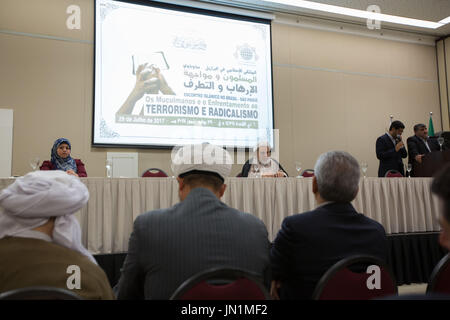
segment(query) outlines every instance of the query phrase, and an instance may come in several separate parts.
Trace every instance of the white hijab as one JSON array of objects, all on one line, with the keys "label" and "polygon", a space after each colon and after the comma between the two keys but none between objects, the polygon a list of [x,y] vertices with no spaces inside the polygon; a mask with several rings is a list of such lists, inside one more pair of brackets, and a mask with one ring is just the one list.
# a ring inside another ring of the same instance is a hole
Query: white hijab
[{"label": "white hijab", "polygon": [[29,173],[22,177],[17,178],[15,182],[0,192],[0,239],[9,236],[18,236],[22,233],[26,235],[28,231],[44,224],[52,217],[56,217],[53,233],[53,242],[86,255],[90,260],[96,263],[95,259],[81,243],[81,230],[78,221],[73,215],[86,204],[89,198],[89,192],[85,185],[76,177],[59,170],[52,170],[48,171],[37,171]]}]

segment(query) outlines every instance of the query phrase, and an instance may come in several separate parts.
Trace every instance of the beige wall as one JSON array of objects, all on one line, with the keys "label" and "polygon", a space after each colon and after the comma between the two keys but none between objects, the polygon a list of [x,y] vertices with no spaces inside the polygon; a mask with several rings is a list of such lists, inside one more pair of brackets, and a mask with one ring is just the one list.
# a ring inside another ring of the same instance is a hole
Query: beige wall
[{"label": "beige wall", "polygon": [[[331,149],[347,150],[360,160],[369,163],[368,175],[376,175],[378,164],[375,155],[375,139],[387,129],[390,113],[406,124],[405,136],[412,135],[412,126],[418,122],[428,123],[428,112],[433,111],[435,132],[441,130],[435,47],[391,41],[346,34],[300,28],[275,22],[272,30],[275,127],[280,129],[280,161],[291,176],[295,174],[294,160],[301,160],[306,168],[312,168],[318,154]],[[30,170],[27,160],[34,156],[48,160],[53,141],[62,135],[73,143],[72,154],[85,162],[89,176],[105,176],[106,151],[139,152],[139,172],[149,167],[159,167],[170,172],[170,150],[91,148],[93,85],[93,1],[89,0],[1,0],[0,8],[0,104],[14,109],[13,175],[21,175]],[[82,18],[81,30],[67,30],[66,25],[66,7],[72,4],[80,5]],[[237,174],[241,166],[235,164],[232,174]],[[40,34],[58,39],[39,37]]]},{"label": "beige wall", "polygon": [[273,28],[273,53],[274,75],[275,117],[276,127],[280,129],[281,151],[281,161],[292,175],[295,171],[294,161],[301,160],[305,167],[312,168],[319,154],[328,150],[337,149],[348,151],[359,160],[369,163],[368,175],[377,176],[378,164],[375,153],[375,141],[389,126],[389,114],[404,122],[406,126],[404,137],[414,134],[412,128],[414,124],[420,122],[428,124],[429,111],[434,113],[434,131],[441,131],[441,125],[435,48],[431,46],[384,40],[346,34],[306,29],[284,24],[274,23]]}]

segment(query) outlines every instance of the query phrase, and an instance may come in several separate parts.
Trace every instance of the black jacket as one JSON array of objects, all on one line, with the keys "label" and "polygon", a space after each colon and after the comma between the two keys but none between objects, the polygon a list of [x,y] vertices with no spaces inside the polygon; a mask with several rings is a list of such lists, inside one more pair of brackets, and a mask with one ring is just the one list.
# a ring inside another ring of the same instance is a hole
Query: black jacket
[{"label": "black jacket", "polygon": [[407,157],[407,152],[405,147],[402,148],[396,153],[395,148],[388,134],[384,134],[377,139],[376,144],[376,156],[380,161],[378,173],[378,177],[384,177],[388,170],[395,170],[399,171],[404,176],[404,168],[403,164],[402,159]]},{"label": "black jacket", "polygon": [[273,280],[281,280],[280,299],[310,299],[318,281],[330,267],[343,258],[358,254],[371,255],[376,257],[387,263],[388,255],[388,245],[384,227],[379,223],[357,212],[350,203],[330,203],[309,212],[298,214],[285,218],[271,249],[271,263]]},{"label": "black jacket", "polygon": [[[409,163],[413,164],[413,170],[411,173],[412,176],[415,176],[414,170],[414,163],[418,163],[415,159],[416,156],[420,154],[426,154],[431,152],[427,148],[425,144],[421,138],[415,135],[413,136],[412,136],[407,139],[408,153],[408,163]],[[427,140],[428,145],[432,153],[434,151],[439,151],[440,147],[436,139],[430,137]]]},{"label": "black jacket", "polygon": [[[426,146],[422,139],[415,135],[410,137],[407,140],[408,151],[409,157],[408,162],[410,163],[414,163],[415,159],[415,157],[419,154],[425,154],[430,152],[426,147]],[[430,147],[431,151],[439,151],[440,147],[437,141],[437,139],[432,138],[428,138],[427,141],[429,147]]]}]

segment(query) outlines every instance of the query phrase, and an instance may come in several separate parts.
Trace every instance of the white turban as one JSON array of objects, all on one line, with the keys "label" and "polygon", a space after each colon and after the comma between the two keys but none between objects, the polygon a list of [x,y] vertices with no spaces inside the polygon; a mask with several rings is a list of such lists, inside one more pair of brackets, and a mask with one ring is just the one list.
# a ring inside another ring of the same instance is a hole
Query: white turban
[{"label": "white turban", "polygon": [[0,239],[9,236],[15,236],[25,231],[33,229],[46,223],[50,217],[56,217],[53,233],[53,242],[86,255],[95,263],[95,259],[81,243],[81,231],[78,220],[72,215],[84,206],[89,198],[89,193],[85,185],[76,177],[59,170],[52,170],[48,171],[37,171],[29,173],[22,177],[17,178],[15,182],[0,192]]},{"label": "white turban", "polygon": [[233,162],[233,160],[229,152],[222,148],[208,143],[202,143],[204,144],[188,145],[175,148],[172,151],[172,170],[177,177],[185,173],[196,171],[211,172],[216,174],[224,180],[229,176]]}]

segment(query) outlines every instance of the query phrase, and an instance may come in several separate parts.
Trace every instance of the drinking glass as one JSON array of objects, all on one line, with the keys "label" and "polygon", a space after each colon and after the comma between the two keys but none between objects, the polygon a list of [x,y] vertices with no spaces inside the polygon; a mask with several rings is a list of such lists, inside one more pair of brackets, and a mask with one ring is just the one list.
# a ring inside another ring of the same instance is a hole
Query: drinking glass
[{"label": "drinking glass", "polygon": [[34,172],[35,171],[38,169],[40,162],[40,161],[39,157],[34,157],[30,159],[29,164]]},{"label": "drinking glass", "polygon": [[410,178],[411,176],[412,164],[410,163],[408,163],[407,166],[408,177]]},{"label": "drinking glass", "polygon": [[439,144],[440,148],[440,151],[442,151],[442,146],[444,143],[444,139],[441,134],[437,140]]},{"label": "drinking glass", "polygon": [[253,170],[255,174],[255,177],[258,178],[260,177],[260,169],[259,164],[254,164],[253,166]]},{"label": "drinking glass", "polygon": [[364,162],[362,162],[361,165],[361,169],[363,173],[363,177],[365,178],[366,177],[366,173],[368,168],[368,164]]},{"label": "drinking glass", "polygon": [[296,169],[298,173],[298,176],[296,177],[300,177],[300,172],[302,167],[302,163],[298,161],[296,161],[295,164]]}]

